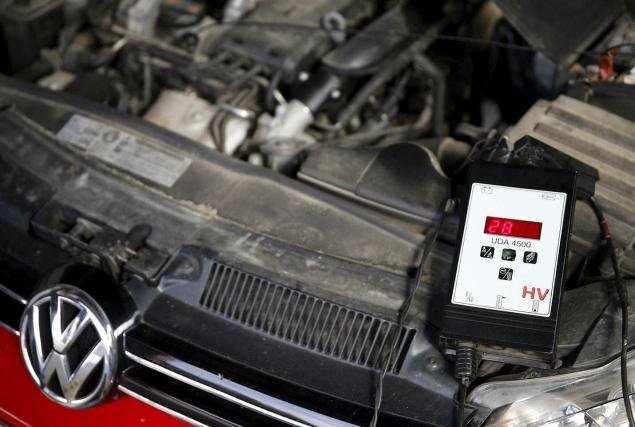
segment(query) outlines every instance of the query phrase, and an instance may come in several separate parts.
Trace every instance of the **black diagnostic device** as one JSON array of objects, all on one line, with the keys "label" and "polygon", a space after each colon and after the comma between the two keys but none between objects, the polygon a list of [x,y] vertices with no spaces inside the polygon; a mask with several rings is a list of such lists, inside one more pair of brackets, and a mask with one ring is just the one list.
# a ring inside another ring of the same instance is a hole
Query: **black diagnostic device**
[{"label": "black diagnostic device", "polygon": [[557,322],[576,195],[576,171],[512,166],[497,164],[473,164],[468,171],[462,209],[451,285],[447,296],[440,335],[441,343],[447,354],[453,354],[461,343],[467,343],[476,348],[483,358],[530,366],[553,366],[555,359]]}]

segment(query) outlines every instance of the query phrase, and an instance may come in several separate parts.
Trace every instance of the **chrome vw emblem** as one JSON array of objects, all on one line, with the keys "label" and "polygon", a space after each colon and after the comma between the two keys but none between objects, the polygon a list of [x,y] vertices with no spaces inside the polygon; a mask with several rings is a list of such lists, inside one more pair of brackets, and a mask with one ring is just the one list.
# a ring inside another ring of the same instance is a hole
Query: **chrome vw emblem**
[{"label": "chrome vw emblem", "polygon": [[21,342],[21,350],[27,369],[35,382],[49,398],[65,406],[76,408],[83,408],[93,406],[103,400],[113,385],[117,361],[115,340],[111,324],[103,311],[90,295],[80,289],[67,285],[59,285],[42,292],[33,297],[26,307],[20,324]]}]

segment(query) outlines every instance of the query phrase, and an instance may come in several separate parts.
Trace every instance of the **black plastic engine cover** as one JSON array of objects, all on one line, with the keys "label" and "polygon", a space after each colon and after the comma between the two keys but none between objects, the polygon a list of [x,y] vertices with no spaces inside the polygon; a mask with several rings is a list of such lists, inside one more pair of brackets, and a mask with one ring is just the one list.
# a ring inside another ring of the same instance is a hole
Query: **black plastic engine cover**
[{"label": "black plastic engine cover", "polygon": [[299,2],[292,0],[261,3],[240,23],[226,33],[217,47],[247,57],[281,71],[285,80],[290,81],[294,80],[298,72],[308,68],[332,48],[332,42],[327,32],[318,30],[321,26],[321,19],[328,12],[339,11],[354,2],[350,0],[313,0],[309,2]]},{"label": "black plastic engine cover", "polygon": [[303,164],[298,175],[300,179],[358,202],[409,220],[429,225],[438,218],[442,205],[449,196],[449,182],[432,153],[422,146],[411,143],[398,143],[379,149],[352,149],[324,146],[314,149]]}]

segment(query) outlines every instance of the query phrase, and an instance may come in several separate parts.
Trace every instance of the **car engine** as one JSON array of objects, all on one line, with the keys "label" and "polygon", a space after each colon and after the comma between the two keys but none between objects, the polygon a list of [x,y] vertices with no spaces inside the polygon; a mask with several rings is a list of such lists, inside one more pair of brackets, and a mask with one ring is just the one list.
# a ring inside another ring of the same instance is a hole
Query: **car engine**
[{"label": "car engine", "polygon": [[[559,425],[617,425],[623,406],[595,424],[591,391],[573,409],[565,376],[604,368],[617,378],[616,359],[621,352],[620,306],[612,283],[622,279],[632,307],[635,298],[635,162],[635,21],[622,1],[449,0],[445,1],[349,0],[102,0],[0,0],[0,204],[3,235],[0,284],[13,294],[11,319],[0,319],[17,331],[22,306],[61,264],[79,263],[103,282],[125,284],[136,306],[134,327],[126,333],[121,390],[130,394],[182,392],[187,398],[174,407],[205,406],[191,418],[205,424],[213,419],[203,413],[221,411],[184,386],[156,380],[141,355],[169,353],[176,359],[187,360],[279,398],[353,424],[383,421],[384,425],[449,425],[455,416],[455,361],[440,341],[443,302],[450,285],[468,171],[474,163],[550,168],[575,165],[580,172],[577,185],[601,204],[610,233],[598,226],[598,211],[582,197],[575,201],[571,235],[566,254],[554,365],[526,362],[528,355],[500,348],[477,362],[465,397],[471,425],[537,425],[558,419]],[[545,402],[519,385],[527,379],[544,395],[562,389],[561,401]],[[227,417],[240,425],[260,425],[262,413],[246,420],[228,410]],[[527,405],[547,406],[553,413],[532,418],[520,403]],[[335,425],[334,419],[307,416],[301,425]],[[382,420],[376,397],[384,382],[388,391]],[[622,391],[611,389],[600,399],[618,401]],[[78,273],[52,274],[60,280],[83,276]],[[321,367],[308,375],[300,364]],[[183,341],[183,348],[170,344],[173,337]],[[341,374],[341,381],[328,378],[328,372]]]}]

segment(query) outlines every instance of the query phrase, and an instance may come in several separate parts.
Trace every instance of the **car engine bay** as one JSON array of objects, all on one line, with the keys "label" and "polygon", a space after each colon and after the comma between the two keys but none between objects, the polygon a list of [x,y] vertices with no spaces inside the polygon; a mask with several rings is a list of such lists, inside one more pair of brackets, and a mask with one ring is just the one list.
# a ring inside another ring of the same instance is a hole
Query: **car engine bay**
[{"label": "car engine bay", "polygon": [[[0,162],[2,226],[0,284],[26,301],[49,272],[72,259],[129,288],[140,315],[125,339],[126,355],[169,349],[173,355],[280,399],[356,425],[422,425],[449,425],[456,414],[455,360],[440,338],[445,299],[451,284],[470,167],[474,163],[543,168],[578,168],[578,190],[562,275],[563,285],[553,363],[538,362],[527,352],[497,348],[477,361],[463,401],[470,425],[621,425],[626,419],[622,388],[608,384],[598,392],[596,378],[619,383],[629,344],[634,342],[635,262],[635,34],[634,7],[619,1],[550,1],[243,0],[0,0]],[[135,358],[119,380],[126,390],[160,388]],[[334,425],[333,419],[307,418],[306,425]],[[239,425],[266,425],[228,413]],[[183,341],[182,349],[169,347],[173,336]],[[253,315],[255,305],[275,307]],[[309,374],[301,366],[319,366]],[[188,404],[199,405],[194,392]]]}]

